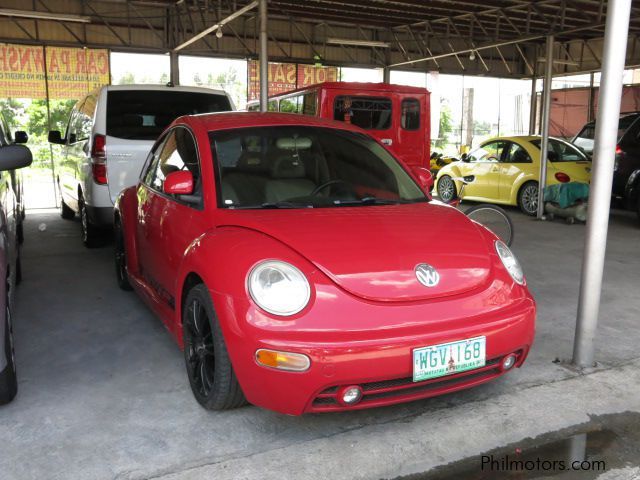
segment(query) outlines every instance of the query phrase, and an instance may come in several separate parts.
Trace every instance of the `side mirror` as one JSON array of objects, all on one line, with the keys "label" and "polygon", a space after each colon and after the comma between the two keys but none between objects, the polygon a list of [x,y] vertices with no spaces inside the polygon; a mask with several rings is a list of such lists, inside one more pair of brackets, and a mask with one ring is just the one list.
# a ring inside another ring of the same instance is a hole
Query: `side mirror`
[{"label": "side mirror", "polygon": [[424,167],[416,166],[412,166],[411,168],[414,176],[425,193],[430,196],[431,191],[434,183],[433,176],[430,171],[430,170]]},{"label": "side mirror", "polygon": [[48,136],[48,142],[54,144],[66,144],[65,139],[62,138],[61,133],[62,132],[55,130],[57,131],[49,131]]},{"label": "side mirror", "polygon": [[174,195],[189,195],[193,194],[194,185],[193,184],[193,176],[191,172],[187,170],[181,170],[183,171],[178,171],[168,174],[164,181],[163,188],[164,193]]},{"label": "side mirror", "polygon": [[14,134],[14,142],[17,144],[23,144],[28,142],[28,136],[26,132],[24,131],[16,131]]},{"label": "side mirror", "polygon": [[0,170],[13,170],[29,166],[32,162],[32,153],[28,148],[22,145],[9,145],[0,148]]},{"label": "side mirror", "polygon": [[469,154],[463,153],[460,158],[461,161],[464,162],[469,163],[470,161],[470,159],[468,155]]}]

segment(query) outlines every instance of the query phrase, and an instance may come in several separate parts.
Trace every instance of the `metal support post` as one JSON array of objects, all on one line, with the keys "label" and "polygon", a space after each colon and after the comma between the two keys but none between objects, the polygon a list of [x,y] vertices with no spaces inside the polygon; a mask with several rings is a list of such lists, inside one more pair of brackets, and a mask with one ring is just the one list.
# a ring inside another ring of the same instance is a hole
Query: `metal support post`
[{"label": "metal support post", "polygon": [[537,218],[541,220],[544,216],[544,204],[543,200],[544,190],[546,184],[548,149],[549,125],[551,93],[554,53],[554,36],[548,36],[546,46],[546,55],[545,72],[542,102],[541,127],[540,160],[540,171],[538,193]]},{"label": "metal support post", "polygon": [[624,69],[630,17],[631,0],[610,0],[607,5],[602,74],[593,153],[593,165],[582,270],[573,355],[573,363],[580,367],[590,367],[594,365],[595,349],[594,342],[598,319],[605,257],[615,155],[622,90],[622,82]]},{"label": "metal support post", "polygon": [[179,85],[179,60],[177,52],[173,51],[170,54],[170,81],[174,86]]},{"label": "metal support post", "polygon": [[390,68],[385,66],[383,69],[383,81],[384,83],[388,83],[392,82],[390,80],[391,69]]},{"label": "metal support post", "polygon": [[537,78],[534,73],[532,80],[530,103],[530,108],[529,131],[529,135],[534,135],[536,131],[537,111],[537,92],[536,90]]},{"label": "metal support post", "polygon": [[268,112],[268,53],[267,20],[268,16],[267,11],[267,0],[259,0],[260,31],[259,42],[260,43],[259,54],[260,76],[260,112]]}]

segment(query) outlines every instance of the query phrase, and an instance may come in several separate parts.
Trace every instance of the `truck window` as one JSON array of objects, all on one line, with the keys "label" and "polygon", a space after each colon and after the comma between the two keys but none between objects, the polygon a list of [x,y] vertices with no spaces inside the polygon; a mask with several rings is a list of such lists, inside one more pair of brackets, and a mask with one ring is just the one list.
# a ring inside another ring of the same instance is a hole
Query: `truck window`
[{"label": "truck window", "polygon": [[317,112],[317,93],[316,90],[305,93],[303,96],[303,103],[302,114],[308,115],[315,116]]},{"label": "truck window", "polygon": [[364,129],[373,130],[385,130],[391,127],[392,100],[385,97],[365,97],[337,96],[334,102],[334,119],[351,123]]},{"label": "truck window", "polygon": [[401,107],[401,127],[406,130],[415,130],[419,129],[420,125],[420,105],[417,99],[410,98],[402,100]]}]

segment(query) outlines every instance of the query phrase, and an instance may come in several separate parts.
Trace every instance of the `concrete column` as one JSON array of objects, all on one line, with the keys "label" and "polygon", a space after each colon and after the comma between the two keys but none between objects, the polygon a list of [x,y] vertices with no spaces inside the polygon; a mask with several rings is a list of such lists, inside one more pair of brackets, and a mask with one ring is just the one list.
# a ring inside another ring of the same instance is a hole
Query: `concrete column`
[{"label": "concrete column", "polygon": [[573,363],[580,367],[590,367],[594,365],[595,349],[595,338],[599,312],[607,236],[615,155],[622,90],[622,84],[629,28],[631,0],[608,0],[604,43],[602,55],[603,60],[598,113],[597,112],[593,156],[593,163],[586,234],[573,354]]},{"label": "concrete column", "polygon": [[170,52],[170,82],[174,85],[179,85],[179,70],[178,53],[174,51]]},{"label": "concrete column", "polygon": [[260,78],[260,112],[268,112],[268,48],[267,25],[268,16],[267,11],[267,0],[259,0],[259,7],[260,31],[259,41],[260,45],[259,52]]},{"label": "concrete column", "polygon": [[546,59],[545,68],[544,87],[542,100],[541,131],[541,140],[540,149],[541,153],[540,162],[537,218],[541,220],[544,216],[544,201],[543,203],[544,188],[546,184],[548,148],[549,124],[552,80],[554,53],[554,36],[548,36],[546,46]]},{"label": "concrete column", "polygon": [[384,67],[383,70],[383,82],[386,83],[390,83],[390,77],[391,69],[388,67]]}]

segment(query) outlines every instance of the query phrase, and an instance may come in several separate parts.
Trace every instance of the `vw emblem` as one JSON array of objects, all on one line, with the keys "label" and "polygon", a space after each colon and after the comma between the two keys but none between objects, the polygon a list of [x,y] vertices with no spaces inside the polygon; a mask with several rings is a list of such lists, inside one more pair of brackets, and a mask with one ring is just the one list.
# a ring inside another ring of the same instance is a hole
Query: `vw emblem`
[{"label": "vw emblem", "polygon": [[417,278],[420,283],[427,287],[432,287],[436,286],[439,282],[440,276],[436,269],[432,266],[423,262],[415,267],[415,273]]}]

